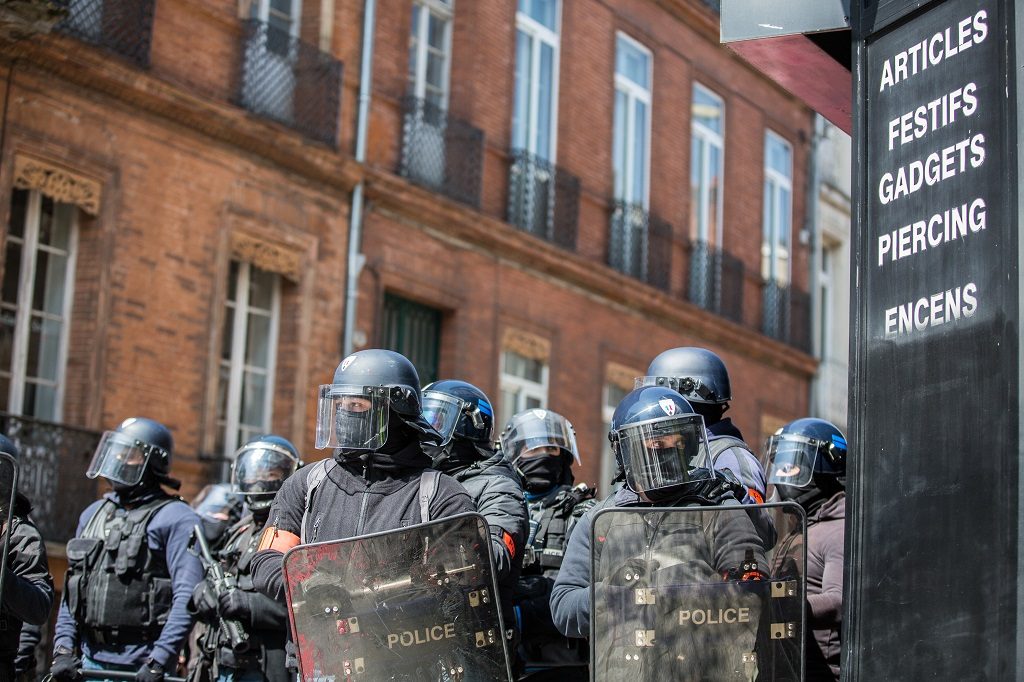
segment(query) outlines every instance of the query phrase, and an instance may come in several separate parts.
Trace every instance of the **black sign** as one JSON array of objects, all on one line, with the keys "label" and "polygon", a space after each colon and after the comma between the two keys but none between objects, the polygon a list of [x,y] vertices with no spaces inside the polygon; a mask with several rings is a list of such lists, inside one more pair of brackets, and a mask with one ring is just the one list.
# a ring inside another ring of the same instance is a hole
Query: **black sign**
[{"label": "black sign", "polygon": [[860,51],[858,129],[860,176],[852,409],[854,429],[846,640],[844,663],[854,679],[1013,679],[1016,664],[1018,439],[1016,170],[1015,83],[1007,78],[1007,5],[999,0],[949,0],[933,4],[878,33],[866,36]]}]

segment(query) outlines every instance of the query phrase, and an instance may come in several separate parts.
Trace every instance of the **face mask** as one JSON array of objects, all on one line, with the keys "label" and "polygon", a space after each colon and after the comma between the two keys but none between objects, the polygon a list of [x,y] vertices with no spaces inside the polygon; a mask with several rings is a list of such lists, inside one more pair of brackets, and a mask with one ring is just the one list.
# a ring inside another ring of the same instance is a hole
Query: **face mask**
[{"label": "face mask", "polygon": [[545,455],[526,459],[520,458],[516,464],[516,468],[521,472],[526,481],[526,489],[530,492],[543,492],[562,481],[565,464],[563,456],[549,456]]}]

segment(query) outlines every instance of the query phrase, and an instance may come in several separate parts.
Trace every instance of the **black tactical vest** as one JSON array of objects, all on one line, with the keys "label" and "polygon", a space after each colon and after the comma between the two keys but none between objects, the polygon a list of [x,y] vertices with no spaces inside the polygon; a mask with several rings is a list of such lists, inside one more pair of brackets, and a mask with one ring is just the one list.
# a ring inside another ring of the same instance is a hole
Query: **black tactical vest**
[{"label": "black tactical vest", "polygon": [[155,499],[130,510],[118,506],[109,500],[103,501],[80,535],[67,544],[68,569],[65,579],[64,598],[83,634],[91,643],[102,646],[133,644],[151,642],[160,634],[172,607],[173,591],[165,556],[150,550],[147,540],[147,528],[153,516],[163,507],[179,498],[167,496]]},{"label": "black tactical vest", "polygon": [[528,504],[532,526],[536,527],[536,531],[531,530],[532,542],[528,545],[523,567],[523,575],[544,573],[554,577],[561,565],[569,535],[581,515],[594,504],[595,490],[584,487],[571,488],[565,487],[546,505],[548,498]]}]

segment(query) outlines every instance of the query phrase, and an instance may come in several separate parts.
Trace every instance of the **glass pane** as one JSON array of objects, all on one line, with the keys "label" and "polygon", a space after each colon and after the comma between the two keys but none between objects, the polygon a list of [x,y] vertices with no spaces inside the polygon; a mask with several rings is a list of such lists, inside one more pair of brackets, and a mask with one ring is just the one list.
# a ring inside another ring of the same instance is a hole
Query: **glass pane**
[{"label": "glass pane", "polygon": [[708,180],[707,209],[707,230],[717,230],[721,220],[719,213],[719,201],[724,175],[724,156],[720,148],[714,145],[708,145],[708,166],[710,174]]},{"label": "glass pane", "polygon": [[10,410],[8,399],[9,401],[10,379],[6,376],[0,376],[0,411],[9,412]]},{"label": "glass pane", "polygon": [[629,391],[626,390],[617,385],[609,384],[606,387],[606,405],[612,409],[616,408]]},{"label": "glass pane", "polygon": [[766,136],[766,148],[765,150],[767,167],[778,172],[788,179],[791,179],[791,150],[788,144],[775,134],[769,133]]},{"label": "glass pane", "polygon": [[516,376],[523,376],[523,365],[524,359],[521,355],[507,350],[504,354],[504,373]]},{"label": "glass pane", "polygon": [[[16,309],[5,305],[0,308],[0,372],[9,373],[12,369],[11,365],[13,355],[14,333],[16,322]],[[6,393],[2,393],[2,397],[6,400]]]},{"label": "glass pane", "polygon": [[430,47],[442,51],[445,49],[445,36],[447,24],[447,20],[439,17],[431,13],[428,19],[428,43]]},{"label": "glass pane", "polygon": [[616,91],[614,118],[613,157],[614,190],[616,199],[623,199],[627,197],[626,188],[627,176],[625,166],[625,150],[627,142],[626,135],[628,97],[623,91]]},{"label": "glass pane", "polygon": [[229,270],[228,281],[227,300],[233,302],[236,300],[237,292],[238,277],[240,268],[240,263],[237,261],[231,261]]},{"label": "glass pane", "polygon": [[700,239],[706,239],[707,231],[706,212],[704,188],[704,153],[706,145],[701,138],[693,136],[691,146],[691,183],[690,214],[691,234]]},{"label": "glass pane", "polygon": [[266,375],[252,372],[244,372],[242,400],[242,412],[240,416],[240,423],[258,428],[266,428],[264,409],[266,394]]},{"label": "glass pane", "polygon": [[784,247],[788,246],[790,239],[791,220],[792,216],[791,199],[791,193],[787,190],[779,190],[779,219],[777,237],[779,244]]},{"label": "glass pane", "polygon": [[774,225],[775,205],[775,195],[773,183],[766,178],[764,185],[763,233],[763,240],[766,242],[772,242],[775,229]]},{"label": "glass pane", "polygon": [[557,31],[558,6],[559,6],[558,0],[520,0],[519,5],[519,11],[525,14],[547,28],[553,31]]},{"label": "glass pane", "polygon": [[9,239],[6,245],[6,249],[3,280],[0,298],[3,302],[16,305],[17,301],[20,282],[20,269],[22,254],[22,245]]},{"label": "glass pane", "polygon": [[41,385],[28,382],[25,387],[23,414],[43,420],[52,421],[56,420],[56,391],[54,387]]},{"label": "glass pane", "polygon": [[617,41],[616,70],[617,74],[624,76],[642,88],[649,89],[649,57],[634,44],[620,35]]},{"label": "glass pane", "polygon": [[633,189],[632,200],[638,203],[644,203],[646,198],[647,144],[647,105],[638,100],[634,102],[635,111],[633,181]]},{"label": "glass pane", "polygon": [[443,56],[432,51],[427,53],[426,78],[426,84],[439,90],[443,90],[444,84],[445,60]]},{"label": "glass pane", "polygon": [[224,326],[222,336],[222,344],[221,357],[223,360],[230,361],[232,352],[235,311],[233,307],[227,307],[225,311]]},{"label": "glass pane", "polygon": [[274,286],[277,275],[273,273],[254,267],[250,267],[249,307],[268,311],[272,308]]},{"label": "glass pane", "polygon": [[543,407],[542,402],[537,398],[531,396],[527,396],[526,400],[525,409],[534,409]]},{"label": "glass pane", "polygon": [[525,33],[521,31],[517,32],[514,97],[512,129],[512,145],[514,149],[528,149],[529,101],[529,94],[531,90],[530,75],[532,71],[531,62],[531,38]]},{"label": "glass pane", "polygon": [[45,312],[55,315],[62,315],[65,289],[65,279],[67,272],[67,256],[56,254],[39,250],[37,254],[32,306],[33,310]]},{"label": "glass pane", "polygon": [[291,16],[292,12],[292,0],[270,0],[270,7],[272,11],[279,12],[288,16]]},{"label": "glass pane", "polygon": [[262,315],[250,315],[248,319],[248,325],[246,343],[246,364],[263,368],[268,368],[269,356],[270,332],[270,318]]},{"label": "glass pane", "polygon": [[216,404],[218,423],[223,423],[226,419],[227,406],[229,385],[230,381],[230,366],[226,363],[221,363],[219,370],[218,392]]},{"label": "glass pane", "polygon": [[62,327],[61,321],[43,318],[37,315],[32,315],[30,322],[28,353],[28,361],[26,369],[27,376],[53,381],[57,381],[58,371],[59,347]]},{"label": "glass pane", "polygon": [[552,156],[551,139],[551,133],[553,114],[555,53],[553,48],[547,44],[540,45],[539,86],[537,110],[537,145],[536,152],[541,158],[549,160]]},{"label": "glass pane", "polygon": [[26,190],[15,190],[12,194],[10,222],[9,227],[9,234],[20,238],[24,236],[24,225],[26,217],[28,199],[30,193]]},{"label": "glass pane", "polygon": [[722,117],[723,113],[722,101],[703,88],[695,85],[693,92],[693,102],[692,107],[693,121],[717,133],[721,134],[723,127]]},{"label": "glass pane", "polygon": [[72,225],[76,208],[73,204],[57,203],[54,208],[54,214],[52,222],[52,229],[45,237],[45,242],[43,233],[40,234],[40,244],[44,244],[63,251],[68,251]]},{"label": "glass pane", "polygon": [[52,239],[51,233],[54,226],[54,201],[48,197],[44,196],[41,199],[38,244],[50,244]]}]

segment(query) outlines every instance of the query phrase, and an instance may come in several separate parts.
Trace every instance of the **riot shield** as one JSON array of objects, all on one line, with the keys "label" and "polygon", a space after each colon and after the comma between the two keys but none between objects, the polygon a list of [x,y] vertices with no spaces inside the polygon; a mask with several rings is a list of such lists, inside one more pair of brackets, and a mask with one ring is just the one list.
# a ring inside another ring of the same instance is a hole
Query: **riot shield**
[{"label": "riot shield", "polygon": [[14,504],[18,481],[18,468],[17,463],[13,457],[6,453],[0,452],[0,522],[2,522],[2,555],[0,555],[0,601],[2,601],[4,587],[7,583],[8,559],[10,544],[10,530],[12,526]]},{"label": "riot shield", "polygon": [[[803,510],[794,503],[749,506],[666,508],[608,508],[594,515],[592,524],[591,641],[591,680],[642,682],[667,679],[707,682],[799,682],[803,676],[805,569],[805,523]],[[773,547],[765,547],[758,530],[757,515],[771,516],[779,539]]]},{"label": "riot shield", "polygon": [[300,681],[309,682],[324,680],[426,682],[512,680],[499,606],[487,524],[479,514],[465,514],[400,529],[346,540],[296,546],[285,555],[284,569],[293,638],[298,650]]}]

